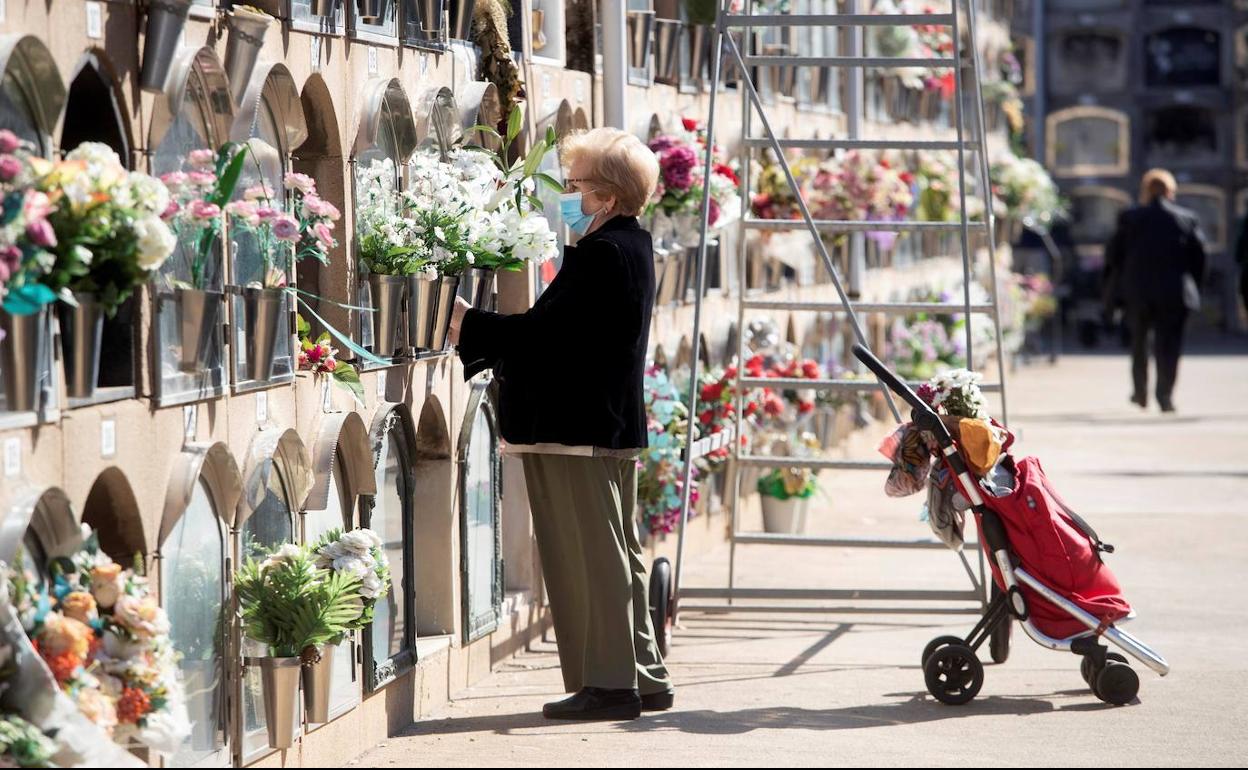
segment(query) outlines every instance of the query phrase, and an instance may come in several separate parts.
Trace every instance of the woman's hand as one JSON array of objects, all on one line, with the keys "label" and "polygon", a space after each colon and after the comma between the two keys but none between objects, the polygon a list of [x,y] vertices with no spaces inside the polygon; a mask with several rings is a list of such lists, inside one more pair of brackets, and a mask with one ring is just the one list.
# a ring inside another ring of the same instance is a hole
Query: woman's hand
[{"label": "woman's hand", "polygon": [[458,345],[461,327],[465,314],[472,306],[462,298],[457,296],[455,306],[453,309],[450,322],[449,339],[453,345]]}]

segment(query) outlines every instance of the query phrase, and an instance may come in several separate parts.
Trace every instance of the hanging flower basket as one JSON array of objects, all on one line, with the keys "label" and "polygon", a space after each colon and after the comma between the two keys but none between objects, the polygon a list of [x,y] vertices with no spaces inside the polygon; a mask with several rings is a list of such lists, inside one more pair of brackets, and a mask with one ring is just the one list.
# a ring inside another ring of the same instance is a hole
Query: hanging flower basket
[{"label": "hanging flower basket", "polygon": [[178,48],[192,0],[148,0],[147,19],[145,30],[142,68],[140,82],[142,89],[149,92],[159,93],[165,90],[174,56]]}]

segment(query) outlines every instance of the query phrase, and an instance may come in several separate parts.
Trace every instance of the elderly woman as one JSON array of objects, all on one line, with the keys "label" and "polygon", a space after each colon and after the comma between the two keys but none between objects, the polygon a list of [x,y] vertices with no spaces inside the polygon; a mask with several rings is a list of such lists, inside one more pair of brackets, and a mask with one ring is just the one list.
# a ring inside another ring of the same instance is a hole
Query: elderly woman
[{"label": "elderly woman", "polygon": [[560,151],[568,176],[560,205],[564,221],[580,240],[565,250],[562,269],[529,311],[505,316],[456,305],[450,332],[468,377],[492,368],[500,386],[500,427],[508,452],[522,455],[536,538],[552,612],[565,688],[574,696],[545,706],[545,717],[561,719],[636,719],[642,710],[671,709],[674,693],[658,649],[648,609],[646,571],[634,521],[637,457],[648,442],[643,380],[655,287],[652,241],[637,219],[656,186],[659,170],[654,154],[636,138],[616,129],[601,128],[565,138]]}]

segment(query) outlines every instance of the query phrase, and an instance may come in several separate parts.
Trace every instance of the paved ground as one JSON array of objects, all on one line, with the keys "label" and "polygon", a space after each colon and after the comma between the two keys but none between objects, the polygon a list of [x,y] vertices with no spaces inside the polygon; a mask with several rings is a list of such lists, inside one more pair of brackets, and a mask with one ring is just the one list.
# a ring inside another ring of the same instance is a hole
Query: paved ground
[{"label": "paved ground", "polygon": [[[442,713],[362,756],[357,763],[370,766],[513,765],[533,766],[1020,765],[1174,766],[1241,765],[1248,748],[1248,390],[1248,351],[1240,350],[1187,357],[1183,364],[1176,417],[1127,406],[1127,362],[1118,356],[1067,356],[1055,368],[1042,363],[1016,373],[1011,382],[1011,415],[1023,453],[1039,455],[1064,494],[1120,550],[1110,561],[1140,615],[1130,630],[1166,654],[1174,671],[1163,680],[1144,669],[1139,702],[1122,708],[1106,707],[1084,689],[1074,656],[1044,651],[1016,633],[1013,655],[1005,666],[989,666],[980,699],[962,708],[944,707],[925,694],[917,659],[925,642],[938,634],[965,632],[973,618],[924,615],[684,615],[669,661],[678,686],[678,710],[624,724],[550,724],[539,716],[541,704],[559,694],[554,644],[541,644],[456,700]],[[963,588],[967,581],[957,558],[948,552],[778,551],[754,546],[737,559],[742,585]],[[861,474],[841,478],[819,514],[819,530],[847,534],[923,535],[926,526],[916,520],[917,498],[891,502],[881,494],[882,478]],[[688,585],[723,583],[727,551],[689,565]]]}]

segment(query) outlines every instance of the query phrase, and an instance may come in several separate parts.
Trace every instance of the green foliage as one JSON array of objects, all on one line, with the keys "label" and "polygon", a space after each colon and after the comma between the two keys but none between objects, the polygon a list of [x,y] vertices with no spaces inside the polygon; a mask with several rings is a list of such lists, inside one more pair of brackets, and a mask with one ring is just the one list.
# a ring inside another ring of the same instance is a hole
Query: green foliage
[{"label": "green foliage", "polygon": [[316,567],[315,558],[305,549],[285,545],[282,550],[262,562],[250,557],[235,576],[235,588],[240,604],[246,636],[267,646],[275,657],[296,657],[309,647],[318,647],[341,637],[359,614],[361,605],[360,579]]}]

